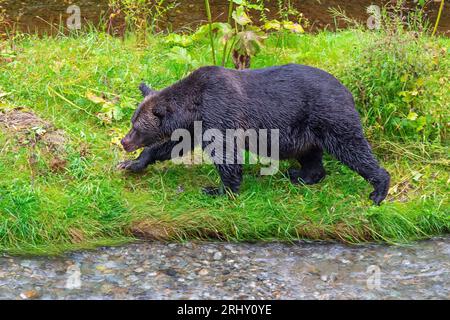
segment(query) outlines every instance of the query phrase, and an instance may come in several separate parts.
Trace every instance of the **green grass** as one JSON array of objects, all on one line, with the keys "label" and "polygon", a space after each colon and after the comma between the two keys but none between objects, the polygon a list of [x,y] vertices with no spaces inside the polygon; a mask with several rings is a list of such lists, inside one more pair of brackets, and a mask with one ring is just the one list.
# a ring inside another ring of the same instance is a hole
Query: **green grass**
[{"label": "green grass", "polygon": [[[141,96],[136,87],[143,78],[155,88],[162,88],[185,76],[193,67],[210,63],[210,55],[207,38],[186,47],[188,58],[174,57],[171,45],[161,36],[150,38],[147,47],[138,46],[132,36],[124,42],[99,33],[93,33],[70,37],[47,38],[25,37],[17,41],[15,51],[9,53],[5,45],[0,56],[0,94],[9,93],[0,100],[0,110],[21,107],[31,110],[64,131],[67,139],[62,152],[49,152],[42,140],[34,144],[19,141],[25,137],[0,126],[0,251],[17,254],[54,254],[69,250],[122,243],[133,240],[132,233],[163,240],[216,239],[231,241],[256,241],[310,239],[336,240],[351,243],[372,241],[402,243],[450,232],[449,202],[448,145],[446,129],[448,125],[448,77],[450,70],[447,51],[449,39],[424,37],[414,45],[407,43],[400,54],[413,55],[404,67],[394,54],[383,64],[380,43],[386,35],[357,31],[346,32],[286,37],[283,48],[277,48],[277,37],[269,37],[263,50],[251,63],[254,68],[294,62],[320,67],[336,75],[353,91],[369,138],[379,159],[392,175],[392,187],[388,200],[376,208],[367,198],[372,189],[361,177],[331,158],[326,158],[327,178],[316,186],[293,186],[283,174],[291,164],[283,161],[280,174],[270,177],[260,177],[258,167],[247,165],[241,194],[236,199],[207,197],[199,192],[202,186],[220,183],[218,176],[212,165],[178,166],[169,162],[156,164],[139,176],[116,171],[116,164],[127,156],[113,141],[127,131],[131,115]],[[102,108],[87,98],[88,93],[103,94],[120,108],[124,118],[105,125],[96,116]],[[415,62],[427,67],[412,80],[399,80],[403,71],[411,71]],[[52,170],[51,159],[56,156],[66,161],[62,170]],[[413,101],[402,100],[399,89],[412,93]],[[370,62],[360,60],[372,51],[377,60]],[[422,116],[427,118],[424,124],[413,123]],[[384,66],[390,74],[376,74]],[[419,88],[413,87],[418,78],[422,79]],[[406,119],[413,110],[417,118]]]}]

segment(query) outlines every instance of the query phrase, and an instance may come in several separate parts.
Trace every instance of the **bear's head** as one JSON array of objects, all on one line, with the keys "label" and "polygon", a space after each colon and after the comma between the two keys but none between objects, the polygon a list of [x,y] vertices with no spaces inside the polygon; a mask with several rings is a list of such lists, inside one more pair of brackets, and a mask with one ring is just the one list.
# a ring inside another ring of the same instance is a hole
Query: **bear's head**
[{"label": "bear's head", "polygon": [[122,139],[121,143],[125,151],[132,152],[145,146],[149,146],[164,141],[165,137],[161,129],[162,124],[167,113],[168,107],[163,99],[160,99],[160,93],[151,89],[146,85],[142,83],[139,88],[145,99],[140,103],[131,120],[132,127],[125,137]]},{"label": "bear's head", "polygon": [[141,84],[139,88],[144,98],[136,110],[131,120],[132,128],[125,137],[121,141],[123,148],[128,152],[132,152],[140,148],[157,144],[170,140],[172,133],[177,129],[188,129],[195,120],[196,114],[193,106],[197,102],[192,99],[192,94],[185,94],[183,89],[177,88],[170,88],[160,91],[155,91],[151,89],[145,84]]}]

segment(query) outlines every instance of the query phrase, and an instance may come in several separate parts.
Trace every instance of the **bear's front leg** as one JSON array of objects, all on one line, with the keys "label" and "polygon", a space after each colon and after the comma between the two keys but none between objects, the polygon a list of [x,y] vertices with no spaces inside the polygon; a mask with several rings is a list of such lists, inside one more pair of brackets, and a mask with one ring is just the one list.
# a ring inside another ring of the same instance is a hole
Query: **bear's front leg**
[{"label": "bear's front leg", "polygon": [[128,160],[120,163],[117,167],[118,169],[125,170],[137,173],[142,171],[150,164],[154,162],[152,154],[153,154],[153,150],[151,148],[147,147],[146,147],[142,152],[137,159],[133,160]]},{"label": "bear's front leg", "polygon": [[203,189],[203,193],[214,196],[226,194],[226,192],[229,192],[237,194],[239,190],[242,180],[242,165],[238,164],[216,164],[216,168],[218,169],[220,177],[222,182],[222,186],[218,188],[216,187],[207,187]]},{"label": "bear's front leg", "polygon": [[[140,155],[136,160],[130,160],[122,162],[118,165],[118,169],[126,170],[137,173],[143,171],[147,166],[156,162],[157,161],[166,161],[172,159],[172,153],[173,149],[176,145],[180,143],[179,141],[168,141],[158,145],[154,145],[150,147],[146,147]],[[194,147],[194,144],[191,144],[191,151]],[[185,156],[183,154],[176,156]]]}]

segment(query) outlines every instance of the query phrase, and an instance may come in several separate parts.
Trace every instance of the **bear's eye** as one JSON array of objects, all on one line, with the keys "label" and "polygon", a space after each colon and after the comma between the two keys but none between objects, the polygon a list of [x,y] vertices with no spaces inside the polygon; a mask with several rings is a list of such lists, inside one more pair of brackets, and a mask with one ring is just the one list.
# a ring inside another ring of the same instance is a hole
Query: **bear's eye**
[{"label": "bear's eye", "polygon": [[140,134],[140,133],[139,129],[135,126],[133,126],[133,131],[134,129],[135,134]]},{"label": "bear's eye", "polygon": [[165,116],[165,112],[164,108],[160,107],[155,107],[153,110],[153,114],[160,119],[164,117]]}]

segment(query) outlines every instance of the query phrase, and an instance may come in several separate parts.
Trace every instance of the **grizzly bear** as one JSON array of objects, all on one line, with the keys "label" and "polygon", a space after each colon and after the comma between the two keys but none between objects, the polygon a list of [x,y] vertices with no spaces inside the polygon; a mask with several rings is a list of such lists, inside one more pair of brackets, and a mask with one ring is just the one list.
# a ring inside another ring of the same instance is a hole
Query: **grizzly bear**
[{"label": "grizzly bear", "polygon": [[[193,132],[194,122],[201,121],[203,130],[214,128],[224,132],[228,129],[279,129],[279,159],[296,159],[300,164],[300,169],[289,169],[288,176],[293,183],[315,184],[321,181],[326,175],[322,160],[324,150],[359,174],[373,186],[374,190],[370,195],[370,199],[378,205],[384,200],[388,192],[390,181],[390,176],[387,171],[379,166],[364,135],[359,115],[355,107],[353,96],[343,84],[330,74],[322,70],[308,66],[292,64],[261,69],[239,71],[213,66],[199,68],[184,79],[160,91],[154,91],[144,84],[140,86],[144,99],[135,112],[131,120],[132,128],[122,141],[123,148],[129,153],[145,146],[143,151],[137,159],[119,164],[118,168],[136,172],[141,171],[154,162],[172,159],[172,150],[179,141],[172,141],[171,136],[176,129],[184,129]],[[206,188],[205,192],[212,195],[223,194],[227,191],[238,193],[242,179],[242,164],[215,163],[223,185],[219,188]],[[193,148],[198,143],[194,138],[191,142]],[[206,143],[201,143],[202,147],[206,148]]]}]

